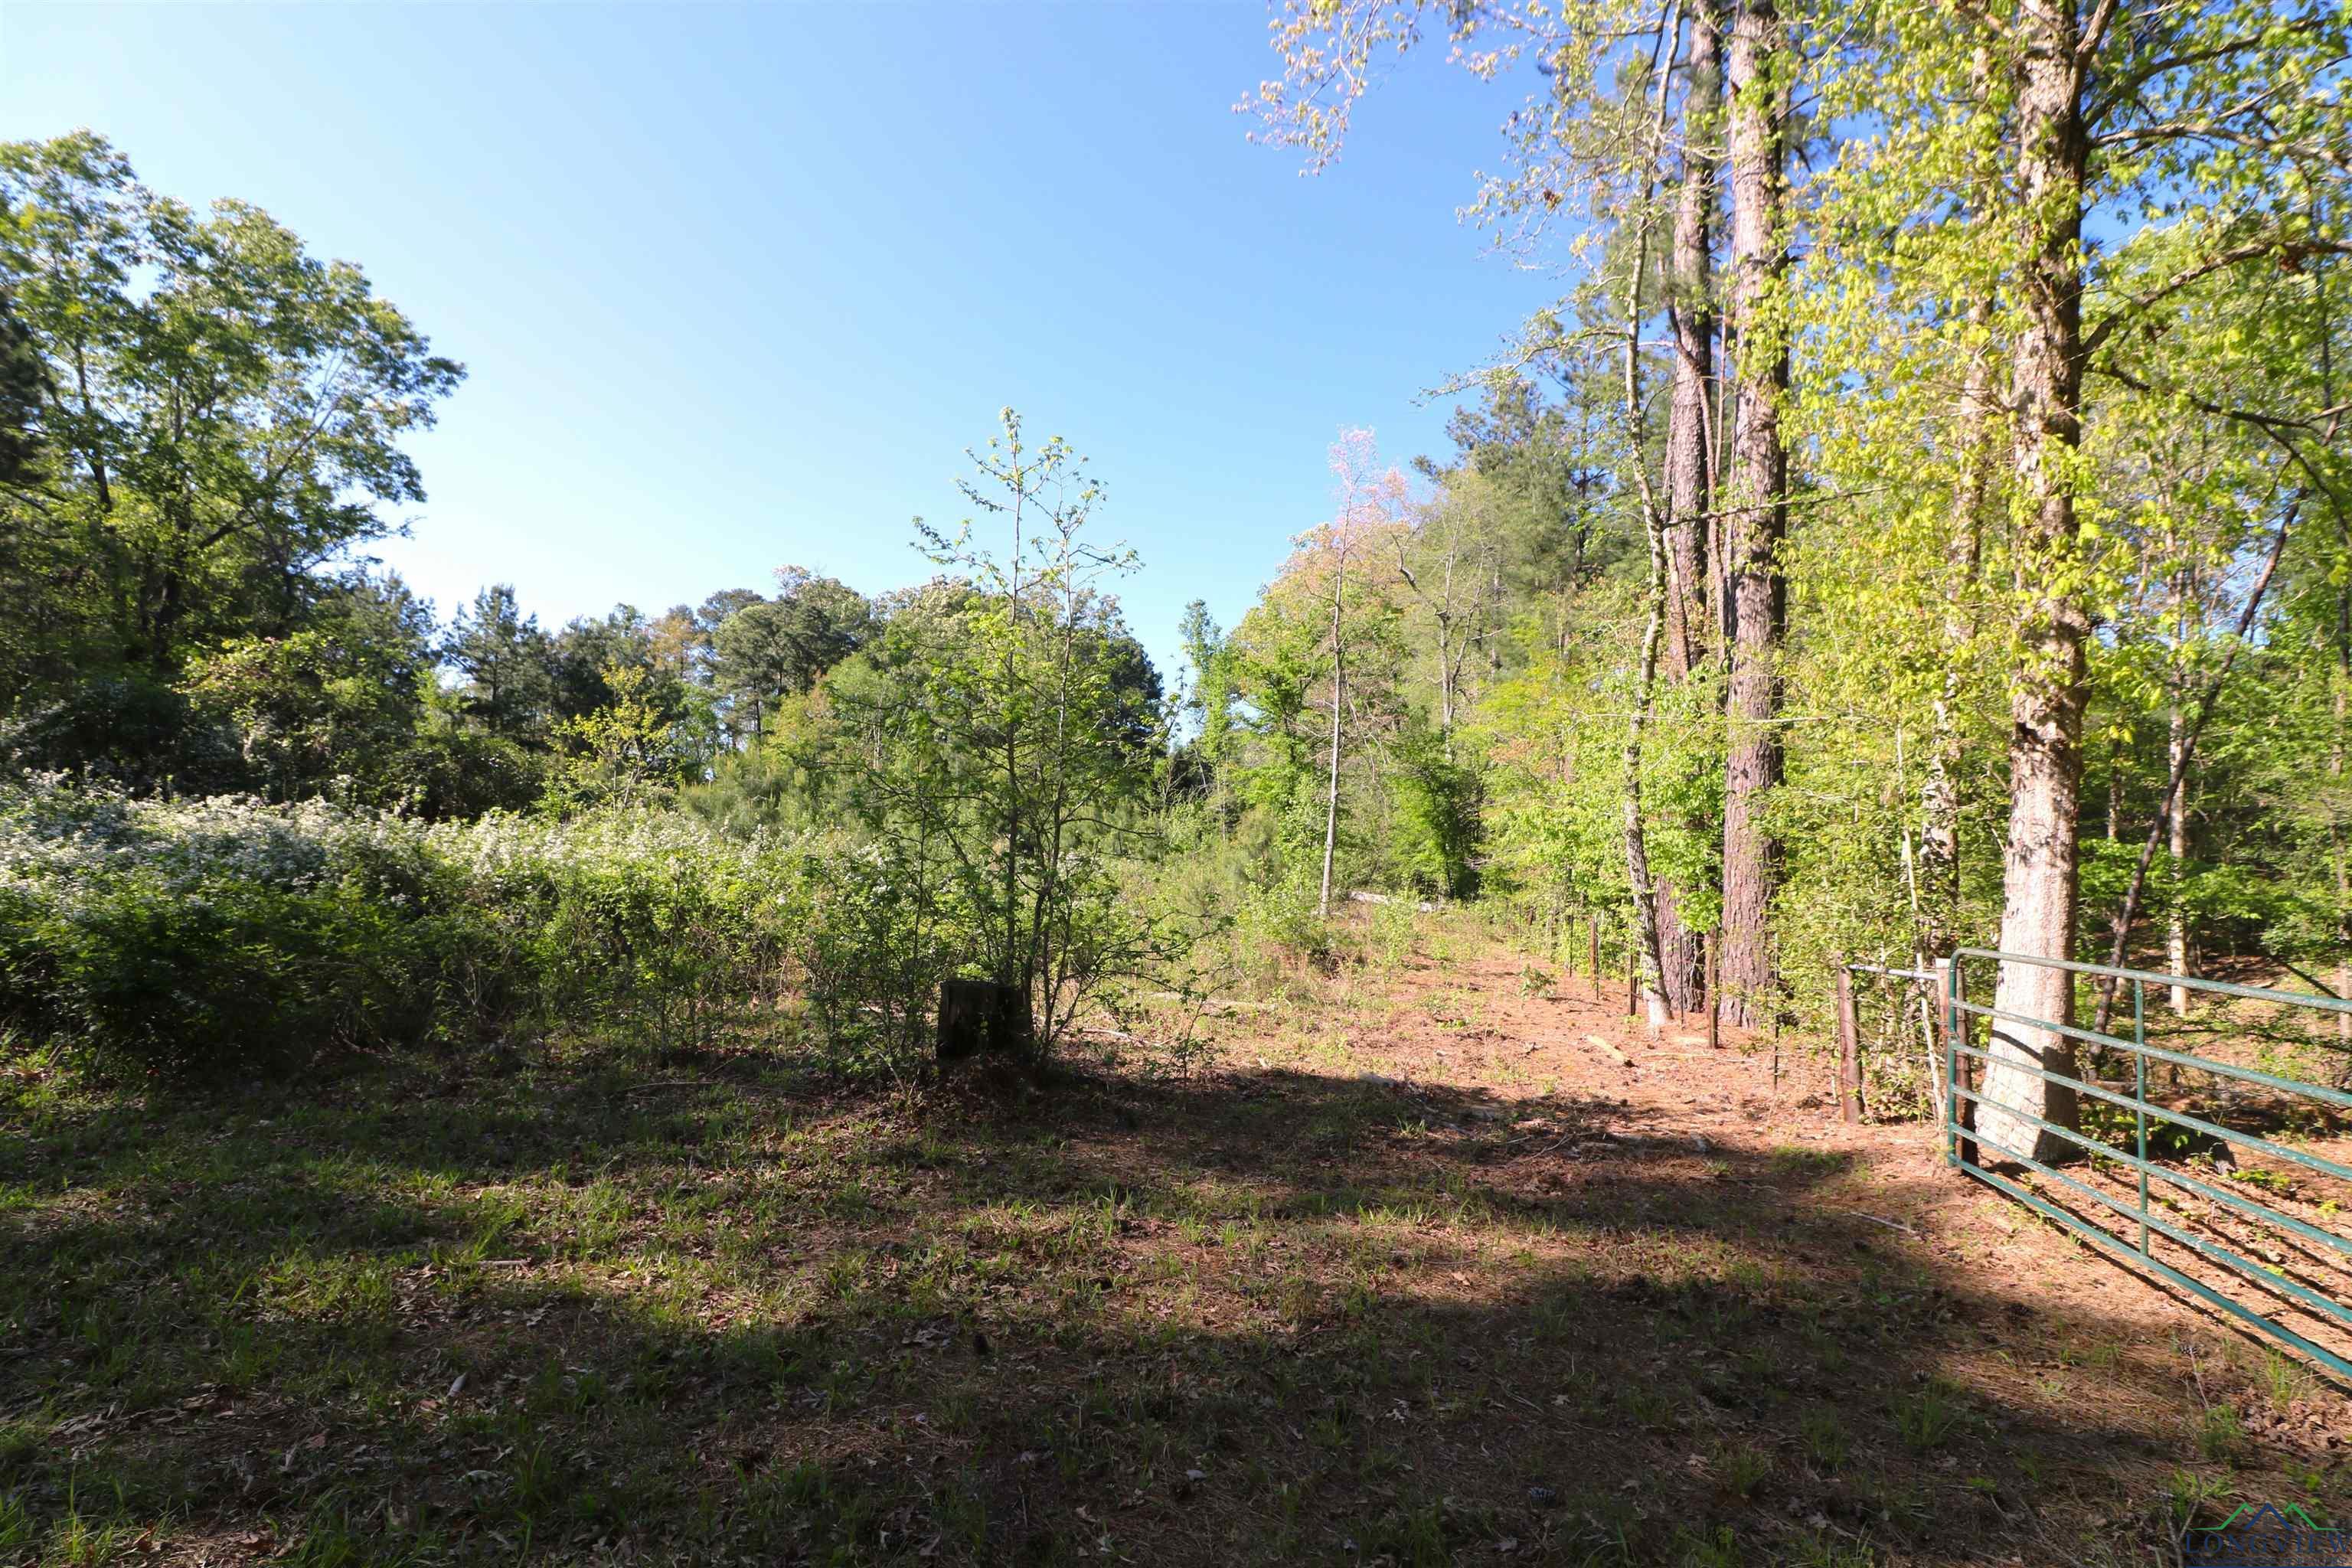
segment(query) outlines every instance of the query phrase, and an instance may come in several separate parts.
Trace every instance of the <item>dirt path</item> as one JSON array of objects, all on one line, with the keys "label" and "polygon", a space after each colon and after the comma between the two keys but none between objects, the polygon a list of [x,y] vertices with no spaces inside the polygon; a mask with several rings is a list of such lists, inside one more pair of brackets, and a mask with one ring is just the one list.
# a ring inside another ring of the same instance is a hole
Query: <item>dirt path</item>
[{"label": "dirt path", "polygon": [[[2158,1339],[2196,1332],[2236,1336],[2236,1327],[2208,1307],[2119,1266],[1980,1184],[1952,1173],[1935,1130],[1915,1122],[1845,1124],[1838,1119],[1833,1069],[1826,1056],[1732,1029],[1721,1031],[1719,1047],[1709,1050],[1703,1021],[1685,1020],[1655,1036],[1623,1011],[1621,977],[1605,981],[1599,1001],[1585,976],[1554,976],[1536,986],[1523,959],[1489,953],[1446,964],[1417,963],[1393,988],[1409,1005],[1390,1010],[1388,1029],[1352,1043],[1381,1072],[1411,1085],[1472,1087],[1536,1107],[1530,1088],[1582,1099],[1615,1099],[1658,1144],[1757,1151],[1802,1149],[1853,1161],[1855,1194],[1885,1188],[1885,1202],[1845,1213],[1880,1226],[1901,1254],[1974,1275],[1984,1286],[2014,1292],[2019,1304],[2091,1312]],[[2352,1145],[2331,1142],[2314,1146],[2333,1158],[2346,1158]],[[2198,1271],[2210,1283],[2227,1283],[2220,1270]]]},{"label": "dirt path", "polygon": [[[1722,1184],[1734,1163],[1777,1171],[1835,1170],[1836,1177],[1793,1192],[1767,1182],[1740,1183],[1745,1222],[1762,1229],[1802,1220],[1846,1234],[1853,1249],[1900,1263],[1921,1280],[1974,1302],[1973,1321],[1934,1350],[1934,1376],[1993,1405],[2102,1426],[2118,1475],[2157,1488],[2174,1514],[2211,1524],[2239,1500],[2295,1502],[2320,1513],[2347,1478],[2352,1412],[2339,1390],[2191,1296],[2126,1268],[2005,1197],[1951,1171],[1933,1130],[1916,1123],[1845,1125],[1837,1118],[1834,1079],[1826,1058],[1728,1030],[1711,1049],[1702,1023],[1688,1019],[1654,1036],[1624,1013],[1622,978],[1606,979],[1596,1000],[1589,978],[1543,973],[1515,954],[1495,952],[1407,966],[1335,1041],[1308,1041],[1300,1056],[1332,1060],[1334,1044],[1393,1092],[1475,1138],[1506,1126],[1486,1179],[1503,1192],[1582,1196],[1596,1215],[1619,1208],[1606,1154],[1642,1153],[1652,1181]],[[2189,1265],[2197,1278],[2246,1299],[2223,1270]],[[2105,1515],[2118,1523],[2131,1515],[2126,1481]]]}]

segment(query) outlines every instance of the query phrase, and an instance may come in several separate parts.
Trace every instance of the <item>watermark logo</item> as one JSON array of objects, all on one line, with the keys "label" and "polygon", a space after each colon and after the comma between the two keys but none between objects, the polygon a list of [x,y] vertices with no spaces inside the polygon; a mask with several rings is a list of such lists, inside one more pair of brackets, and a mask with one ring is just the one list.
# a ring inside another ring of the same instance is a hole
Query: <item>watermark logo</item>
[{"label": "watermark logo", "polygon": [[2182,1542],[2182,1561],[2186,1568],[2352,1568],[2352,1530],[2323,1527],[2300,1507],[2263,1505],[2257,1507],[2242,1506],[2220,1526],[2185,1531]]}]

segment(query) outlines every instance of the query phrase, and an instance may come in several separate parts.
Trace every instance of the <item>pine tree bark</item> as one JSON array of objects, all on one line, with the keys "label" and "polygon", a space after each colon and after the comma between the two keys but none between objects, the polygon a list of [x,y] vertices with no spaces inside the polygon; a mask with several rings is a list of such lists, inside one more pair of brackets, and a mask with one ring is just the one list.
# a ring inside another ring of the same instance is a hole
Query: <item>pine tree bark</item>
[{"label": "pine tree bark", "polygon": [[1728,48],[1728,143],[1732,194],[1730,309],[1738,342],[1732,360],[1737,384],[1726,549],[1730,633],[1724,852],[1722,986],[1728,1017],[1746,1027],[1760,1025],[1771,1010],[1772,971],[1766,926],[1778,856],[1763,818],[1767,799],[1781,779],[1782,750],[1776,722],[1780,696],[1778,662],[1786,620],[1786,588],[1779,554],[1786,526],[1786,459],[1780,417],[1789,365],[1785,334],[1775,316],[1784,259],[1781,204],[1784,188],[1784,25],[1772,0],[1739,0]]},{"label": "pine tree bark", "polygon": [[[2082,229],[2088,144],[2082,103],[2081,36],[2074,0],[2022,0],[2015,20],[2019,73],[2016,156],[2021,200],[2017,280],[2022,316],[2012,351],[2024,603],[2011,682],[2011,802],[2000,946],[2011,953],[2061,960],[2071,958],[2078,896],[2077,857],[2088,614],[2070,569],[2078,545],[2072,472],[2080,439],[2082,353]],[[2076,1093],[2034,1071],[2078,1076],[2071,1043],[2053,1028],[1995,1020],[1976,1130],[1987,1158],[2001,1162],[2021,1154],[2053,1162],[2069,1152],[2068,1142],[2027,1117],[2072,1130],[2077,1123]],[[2000,968],[1994,1007],[2010,1015],[2071,1026],[2074,985],[2070,973],[2039,964],[2007,962]]]},{"label": "pine tree bark", "polygon": [[[1710,524],[1713,496],[1711,397],[1716,320],[1712,298],[1712,251],[1717,184],[1716,143],[1720,92],[1720,22],[1715,5],[1703,0],[1694,12],[1686,64],[1679,190],[1669,258],[1668,317],[1675,350],[1664,478],[1668,511],[1664,547],[1669,578],[1664,673],[1679,686],[1711,660],[1714,652]],[[1702,934],[1684,921],[1680,894],[1669,878],[1657,882],[1662,987],[1669,1008],[1680,1015],[1696,1010],[1703,992]]]},{"label": "pine tree bark", "polygon": [[1714,374],[1713,239],[1717,192],[1716,139],[1718,133],[1720,50],[1718,16],[1711,5],[1702,4],[1694,15],[1687,60],[1680,180],[1670,252],[1667,310],[1675,353],[1664,475],[1669,510],[1666,536],[1671,587],[1666,651],[1666,672],[1685,679],[1712,656],[1708,539],[1712,494],[1710,384]]}]

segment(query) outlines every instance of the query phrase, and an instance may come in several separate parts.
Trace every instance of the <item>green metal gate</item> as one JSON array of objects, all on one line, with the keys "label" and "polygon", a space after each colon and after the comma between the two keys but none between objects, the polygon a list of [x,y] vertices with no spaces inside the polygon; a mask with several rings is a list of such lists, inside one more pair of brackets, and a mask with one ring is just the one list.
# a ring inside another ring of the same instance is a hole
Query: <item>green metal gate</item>
[{"label": "green metal gate", "polygon": [[[2176,1245],[2266,1293],[2278,1307],[2299,1309],[2352,1332],[2346,1285],[2248,1258],[2240,1249],[2189,1229],[2185,1215],[2161,1198],[2151,1205],[2151,1183],[2192,1194],[2300,1249],[2317,1248],[2352,1269],[2352,1238],[2149,1156],[2150,1120],[2344,1182],[2352,1198],[2352,1168],[2314,1153],[2149,1100],[2149,1063],[2193,1069],[2336,1110],[2352,1110],[2352,1093],[2152,1045],[2147,1042],[2146,998],[2149,987],[2174,987],[2334,1015],[2352,1013],[2351,1000],[1979,949],[1961,949],[1945,974],[1946,1141],[1949,1163],[2132,1267],[2163,1279],[2351,1381],[2352,1360],[2185,1272],[2158,1254],[2156,1242]],[[1991,1103],[1967,1084],[1964,1064],[1995,1059],[1971,1038],[1975,1018],[2034,1027],[2131,1058],[2129,1087],[2109,1087],[2086,1070],[2073,1078],[2007,1055],[2000,1061],[2129,1114],[2131,1147],[2122,1147],[1999,1104],[1998,1109],[2072,1143],[2090,1156],[2092,1177],[2108,1162],[2136,1174],[2137,1192],[2118,1194],[1979,1136],[1965,1108]],[[1975,963],[2032,964],[2130,986],[2132,1036],[2126,1037],[2011,1013],[1967,998],[1967,974]],[[1987,1165],[2012,1162],[2068,1197],[2117,1215],[2118,1228],[2111,1231]]]}]

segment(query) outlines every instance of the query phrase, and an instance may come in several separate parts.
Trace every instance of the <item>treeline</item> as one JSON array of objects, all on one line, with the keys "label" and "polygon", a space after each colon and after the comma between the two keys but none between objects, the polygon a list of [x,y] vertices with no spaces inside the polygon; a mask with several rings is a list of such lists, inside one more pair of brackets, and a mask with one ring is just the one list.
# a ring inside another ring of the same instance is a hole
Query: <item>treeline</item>
[{"label": "treeline", "polygon": [[929,1011],[942,979],[975,974],[1003,988],[1008,1047],[1038,1061],[1118,984],[1171,984],[1202,921],[1158,908],[1136,869],[1156,852],[1171,779],[1160,679],[1108,589],[1133,559],[1084,537],[1099,489],[1065,442],[1030,443],[1009,410],[965,488],[980,524],[917,533],[939,574],[870,600],[835,580],[785,567],[769,592],[733,588],[652,616],[627,606],[550,631],[521,612],[511,585],[490,585],[446,622],[363,553],[425,490],[402,438],[427,424],[462,374],[349,264],[321,262],[265,213],[228,201],[202,215],[146,188],[104,141],[84,133],[0,147],[0,293],[9,419],[0,518],[0,1037],[142,1070],[232,1070],[393,1039],[604,1028],[661,1043],[780,1028],[836,1060],[908,1071],[928,1047]]},{"label": "treeline", "polygon": [[883,625],[875,606],[842,584],[784,568],[773,596],[739,588],[650,617],[627,605],[549,631],[520,608],[513,584],[488,585],[444,625],[395,574],[347,566],[305,574],[286,612],[247,616],[226,605],[207,613],[214,632],[154,662],[96,659],[19,671],[18,700],[0,736],[10,764],[25,772],[57,772],[146,793],[247,794],[283,803],[321,796],[402,809],[431,820],[661,794],[709,775],[724,754],[757,742],[763,713],[863,646]]},{"label": "treeline", "polygon": [[[1375,527],[1313,540],[1221,655],[1259,715],[1326,708],[1341,795],[1363,862],[1602,914],[1631,938],[1654,1019],[1692,1005],[1711,942],[1731,1018],[1755,1026],[1817,1007],[1833,954],[1924,962],[1971,942],[2045,957],[2126,955],[2192,968],[2201,944],[2261,952],[2347,991],[2346,700],[2352,665],[2352,482],[2343,446],[2343,224],[2352,159],[2341,8],[2242,0],[2157,6],[2054,0],[1943,9],[1868,1],[1297,3],[1277,8],[1282,73],[1254,99],[1270,137],[1325,163],[1394,56],[1440,38],[1477,74],[1540,84],[1506,120],[1503,159],[1472,209],[1507,247],[1573,278],[1559,305],[1532,318],[1427,499],[1385,506]],[[2074,1072],[2069,1041],[2048,1027],[2004,1026],[1985,1093],[2025,1114],[2066,1123],[2072,1098],[2023,1067]],[[2062,970],[2010,964],[1995,1002],[2017,1017],[2072,1021],[2075,984]],[[1303,775],[1306,722],[1282,719],[1238,754],[1244,776]],[[2056,1153],[2055,1134],[2000,1117],[1981,1126],[2011,1149]]]},{"label": "treeline", "polygon": [[[0,756],[19,772],[58,772],[146,793],[247,793],[281,803],[326,795],[439,818],[663,794],[728,772],[727,760],[760,749],[783,704],[890,632],[919,639],[961,611],[971,586],[943,579],[871,601],[836,580],[785,566],[770,592],[733,587],[652,616],[627,605],[550,630],[521,611],[512,584],[488,585],[445,623],[394,574],[352,563],[392,529],[383,509],[425,497],[400,438],[426,425],[463,375],[349,264],[320,262],[263,212],[228,201],[203,216],[148,189],[103,140],[83,134],[0,148],[0,249],[16,409],[0,523]],[[1146,706],[1158,694],[1148,659],[1122,626],[1109,632],[1121,680]]]},{"label": "treeline", "polygon": [[[1177,996],[1332,947],[1336,901],[1362,886],[1496,902],[1548,941],[1591,922],[1636,966],[1654,1021],[1696,1005],[1711,964],[1730,1021],[1759,1028],[1818,1022],[1841,957],[1928,962],[1970,943],[2047,957],[2121,955],[2181,970],[2243,955],[2352,993],[2352,473],[2341,437],[2348,40],[2337,9],[2242,0],[2151,8],[2052,0],[1947,14],[1874,1],[1393,5],[1316,0],[1277,19],[1284,73],[1256,100],[1275,138],[1329,158],[1379,59],[1440,35],[1489,78],[1536,68],[1475,214],[1572,280],[1492,371],[1465,381],[1450,452],[1392,467],[1360,430],[1333,446],[1333,508],[1234,626],[1193,605],[1181,689],[1164,694],[1112,592],[1133,558],[1088,542],[1098,489],[1064,444],[1025,445],[1017,419],[974,461],[974,530],[921,535],[940,575],[878,600],[789,569],[773,590],[541,630],[494,587],[442,626],[395,582],[351,566],[423,486],[401,447],[461,375],[349,265],[320,263],[262,213],[227,202],[201,216],[147,190],[92,136],[0,148],[10,435],[0,488],[0,660],[10,762],[152,795],[242,791],[424,818],[652,813],[717,845],[790,844],[843,889],[775,984],[861,999],[838,1017],[913,1050],[936,982],[960,973],[1003,986],[1043,1050],[1128,978]],[[2074,1020],[2077,987],[2059,970],[2008,965],[1995,1004],[2020,1017]],[[2073,1108],[2039,1076],[1995,1069],[1982,1087],[1999,1104],[2063,1125]],[[2006,1060],[2072,1074],[2064,1037],[2030,1025],[2001,1031]],[[2042,1155],[2053,1135],[1996,1120],[1979,1131]],[[83,973],[44,937],[19,974]],[[1924,1089],[1927,1050],[1881,1064]]]}]

